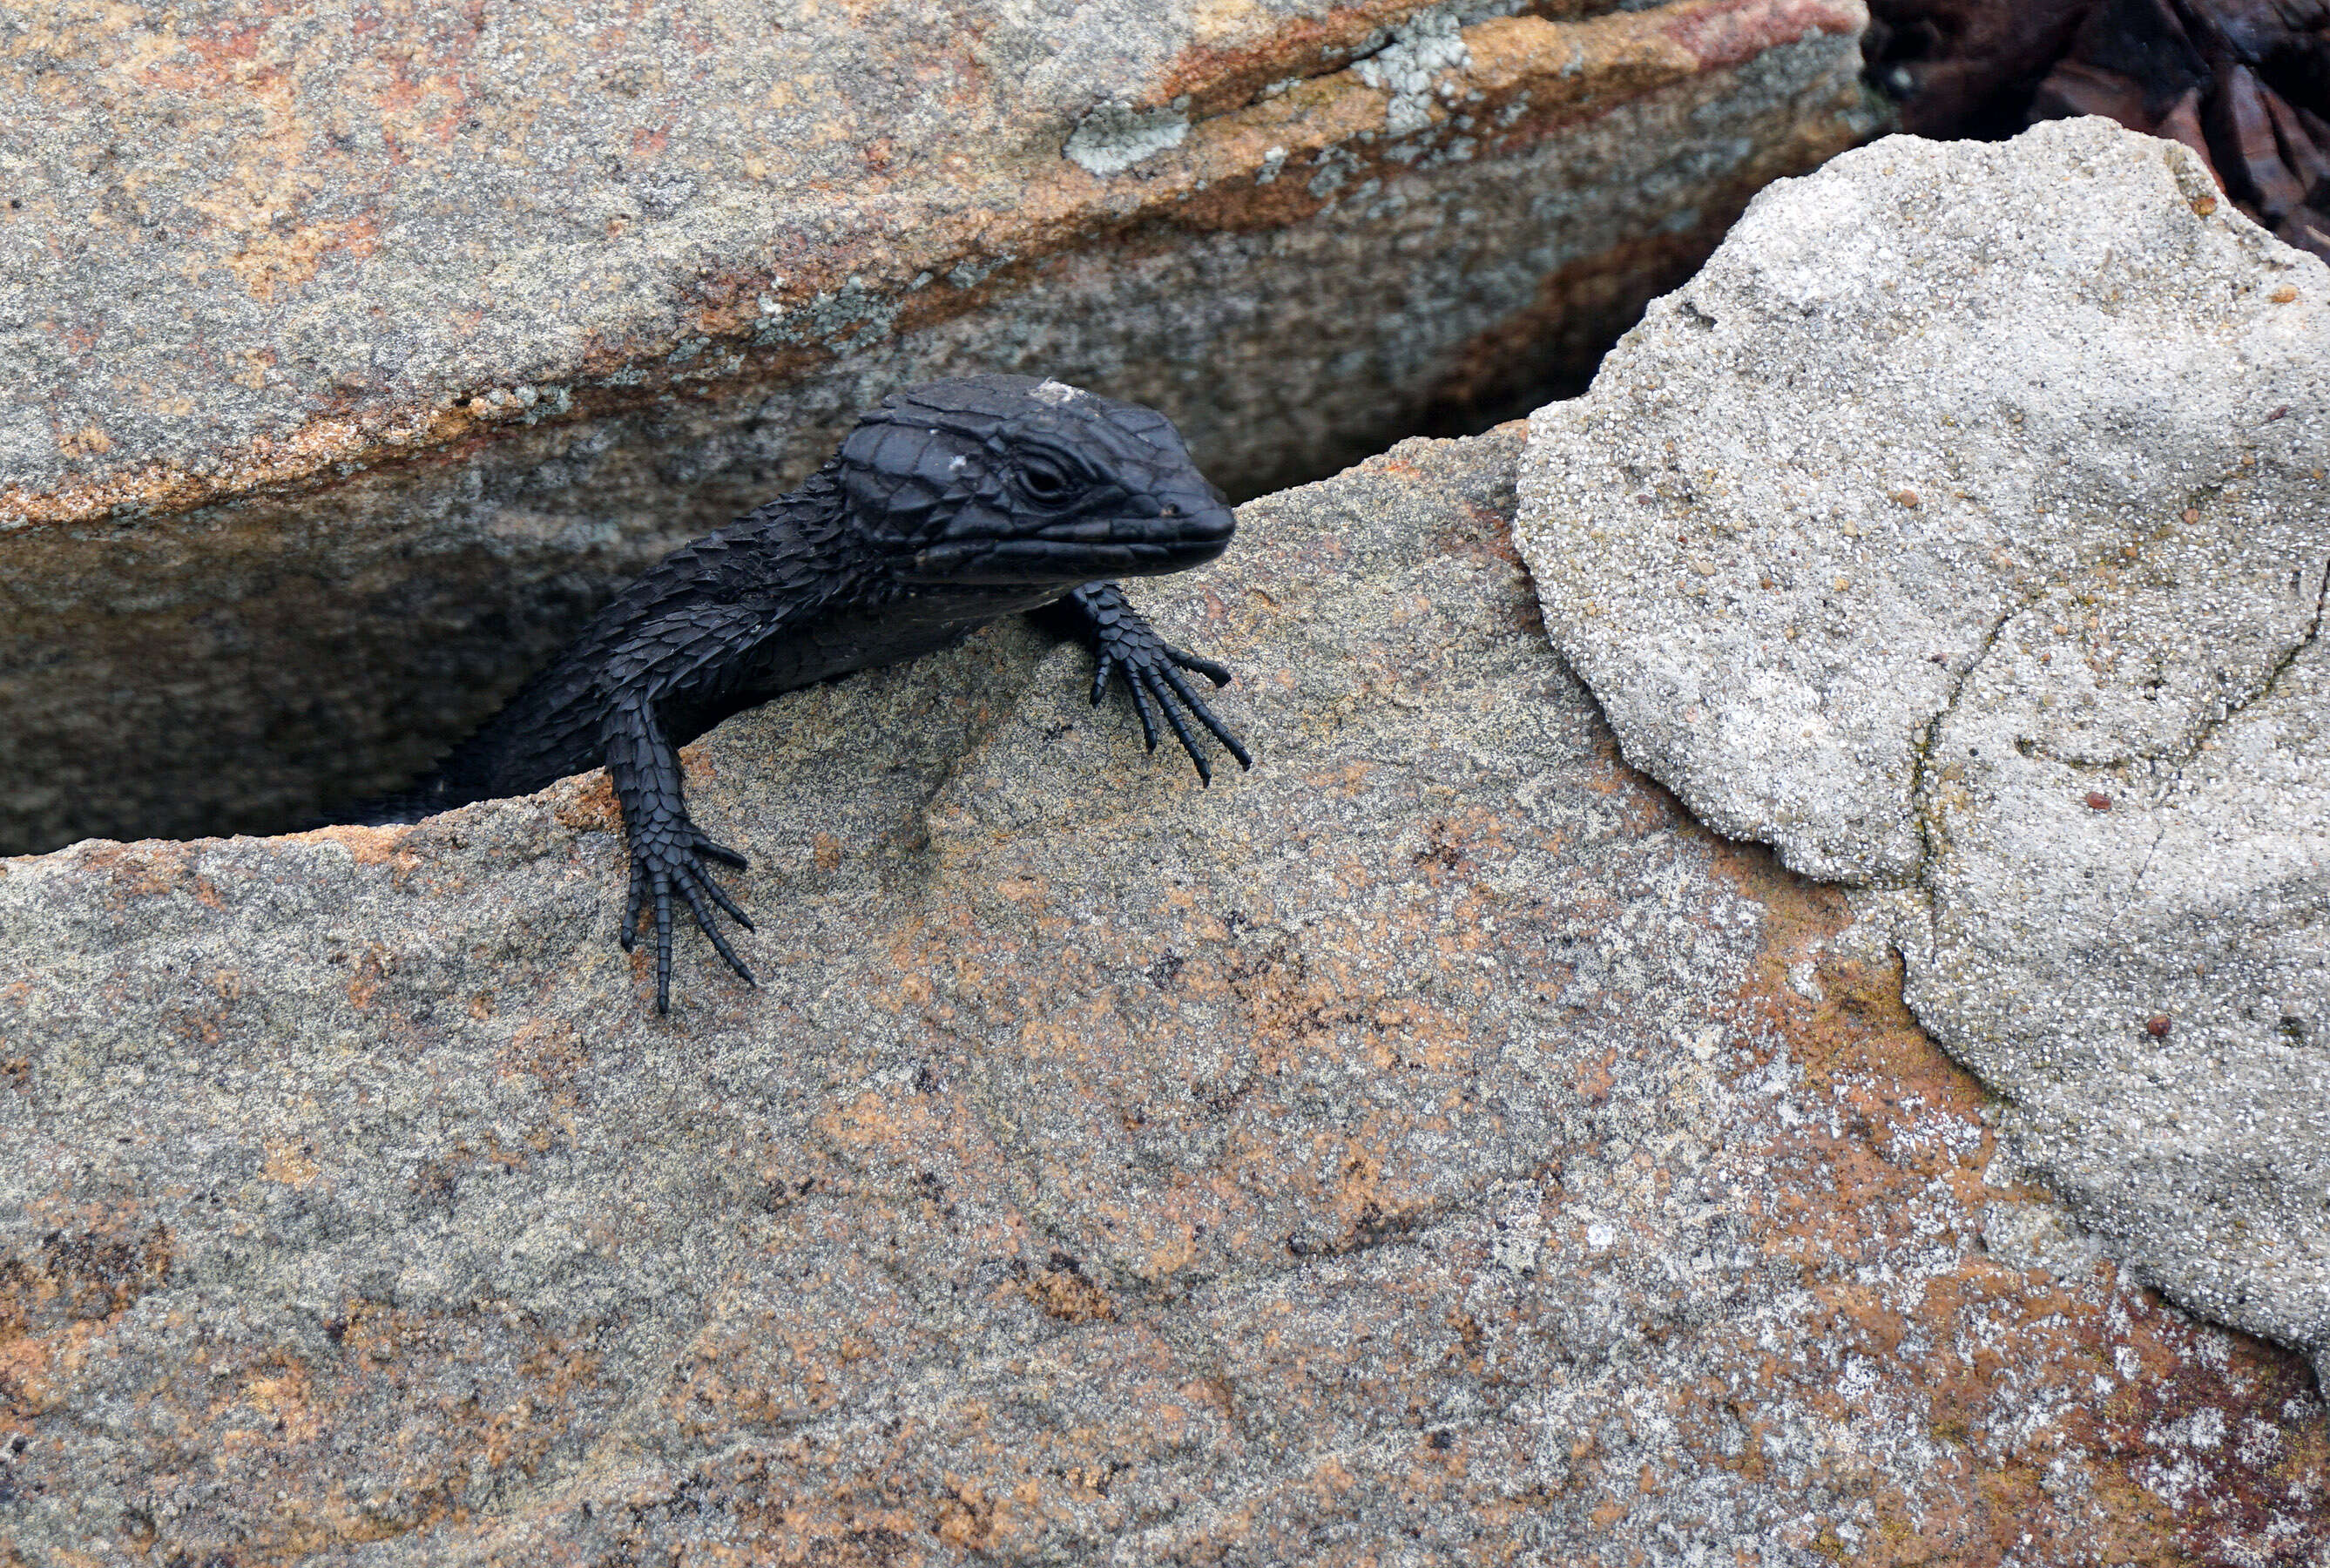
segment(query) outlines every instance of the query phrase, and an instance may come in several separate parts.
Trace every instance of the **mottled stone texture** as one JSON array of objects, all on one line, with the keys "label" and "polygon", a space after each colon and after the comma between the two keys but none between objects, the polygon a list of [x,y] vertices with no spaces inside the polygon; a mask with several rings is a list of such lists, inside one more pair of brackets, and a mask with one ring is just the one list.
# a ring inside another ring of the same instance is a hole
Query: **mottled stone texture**
[{"label": "mottled stone texture", "polygon": [[1317,475],[1436,419],[1581,370],[1653,293],[1689,274],[1755,189],[1858,141],[1875,123],[1855,76],[1860,0],[1680,0],[1647,6],[1283,0],[953,0],[770,7],[741,4],[300,7],[221,1],[158,11],[58,9],[0,18],[0,348],[12,377],[0,434],[0,848],[46,849],[82,835],[279,830],[322,806],[406,780],[487,714],[630,573],[799,479],[860,409],[901,384],[972,370],[1035,371],[1164,408],[1219,482],[1244,495]]},{"label": "mottled stone texture", "polygon": [[1805,872],[1898,889],[1912,1007],[1939,1040],[2013,1103],[2017,1153],[2145,1277],[2207,1316],[2330,1354],[2330,652],[2321,640],[2330,547],[2330,271],[2231,211],[2190,150],[2092,119],[2042,126],[2002,147],[1889,138],[1763,196],[1690,286],[1660,303],[1606,363],[1590,395],[1535,416],[1521,532],[1554,638],[1604,703],[1627,753],[1719,830],[1768,842]]},{"label": "mottled stone texture", "polygon": [[942,658],[781,698],[691,748],[690,785],[706,829],[747,850],[761,991],[746,991],[691,940],[671,1019],[612,942],[623,867],[601,777],[393,830],[337,829],[291,839],[85,844],[0,874],[0,1556],[19,1563],[2321,1563],[2330,1422],[2301,1361],[2163,1306],[1999,1163],[1990,1104],[1908,1019],[1890,950],[1829,891],[1709,834],[1632,770],[1544,635],[1510,537],[1519,429],[1462,443],[1411,442],[1332,481],[1249,505],[1229,558],[1147,594],[1163,625],[1243,671],[1220,701],[1259,746],[1261,766],[1207,790],[1082,699],[1082,657],[1005,626]]}]

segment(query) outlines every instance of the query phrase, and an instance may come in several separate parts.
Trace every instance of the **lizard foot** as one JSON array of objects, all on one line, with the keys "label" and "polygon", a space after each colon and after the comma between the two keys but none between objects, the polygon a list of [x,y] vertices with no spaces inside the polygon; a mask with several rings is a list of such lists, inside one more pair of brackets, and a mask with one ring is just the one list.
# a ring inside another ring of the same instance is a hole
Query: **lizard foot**
[{"label": "lizard foot", "polygon": [[671,963],[672,900],[675,890],[686,901],[697,925],[724,960],[750,985],[758,983],[719,929],[715,907],[746,930],[755,929],[751,919],[713,879],[705,863],[708,859],[742,870],[749,866],[745,857],[706,838],[682,814],[675,823],[631,835],[632,865],[627,907],[619,939],[626,953],[635,949],[642,910],[652,910],[657,963],[657,1010],[668,1015]]},{"label": "lizard foot", "polygon": [[1253,766],[1251,755],[1237,736],[1222,723],[1180,673],[1194,670],[1219,688],[1231,682],[1231,671],[1217,663],[1165,642],[1142,621],[1130,615],[1113,624],[1103,623],[1096,641],[1097,663],[1090,698],[1095,707],[1102,699],[1113,673],[1120,677],[1134,705],[1148,749],[1154,752],[1160,737],[1151,708],[1151,698],[1194,765],[1203,785],[1210,784],[1211,772],[1205,752],[1197,742],[1179,710],[1185,707],[1246,770]]}]

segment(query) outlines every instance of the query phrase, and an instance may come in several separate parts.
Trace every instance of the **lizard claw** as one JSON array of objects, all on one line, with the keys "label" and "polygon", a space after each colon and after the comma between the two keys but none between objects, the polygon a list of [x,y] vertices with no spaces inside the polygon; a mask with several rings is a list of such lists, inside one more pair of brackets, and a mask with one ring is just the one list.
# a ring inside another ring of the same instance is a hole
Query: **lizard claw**
[{"label": "lizard claw", "polygon": [[[749,869],[749,860],[739,852],[714,841],[698,832],[696,836],[696,849],[700,853],[739,870]],[[752,928],[751,924],[741,916],[736,917],[748,929]]]}]

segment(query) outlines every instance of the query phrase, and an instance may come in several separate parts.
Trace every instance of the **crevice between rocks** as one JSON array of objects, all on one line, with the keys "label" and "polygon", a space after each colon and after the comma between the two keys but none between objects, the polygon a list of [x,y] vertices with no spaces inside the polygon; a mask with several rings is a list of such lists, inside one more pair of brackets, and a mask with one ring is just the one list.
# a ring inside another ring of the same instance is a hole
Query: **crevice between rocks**
[{"label": "crevice between rocks", "polygon": [[[2172,774],[2162,794],[2163,803],[2172,800],[2183,783],[2185,769],[2200,755],[2218,730],[2236,715],[2270,698],[2282,678],[2319,638],[2326,609],[2330,607],[2330,558],[2325,558],[2313,617],[2304,636],[2278,660],[2254,693],[2228,706],[2223,713],[2204,718],[2193,740],[2183,755],[2174,758]],[[2128,895],[2116,913],[2124,915],[2133,905],[2169,828],[2164,820],[2156,830],[2144,861],[2130,884]]]},{"label": "crevice between rocks", "polygon": [[[2316,641],[2321,631],[2325,604],[2330,604],[2330,558],[2325,558],[2315,611],[2305,633],[2274,662],[2263,679],[2249,692],[2226,702],[2221,711],[2202,717],[2190,743],[2179,748],[2156,752],[2133,752],[2127,762],[2170,763],[2180,771],[2196,759],[2218,730],[2240,713],[2269,698],[2282,677]],[[2033,754],[2059,765],[2079,771],[2110,771],[2128,763],[2089,763],[2039,750]]]},{"label": "crevice between rocks", "polygon": [[[1994,652],[2005,627],[2041,600],[2046,589],[2032,592],[2000,615],[1988,629],[1965,667],[1955,677],[1943,707],[1931,717],[1911,746],[1912,766],[1909,792],[1910,805],[1919,835],[1921,852],[1918,865],[1899,889],[1921,890],[1927,898],[1929,917],[1931,891],[1927,874],[1940,853],[1934,840],[1938,828],[1926,804],[1930,796],[1930,772],[1933,750],[1942,727],[1955,713],[1969,681]],[[1871,887],[1885,886],[1872,881]]]},{"label": "crevice between rocks", "polygon": [[[1930,808],[1933,750],[1940,729],[1956,713],[1968,682],[1993,653],[2007,625],[2041,603],[2050,593],[2070,583],[2068,577],[2051,582],[2026,596],[1991,625],[1965,669],[1954,680],[1945,705],[1927,720],[1910,746],[1912,761],[1909,794],[1922,847],[1918,865],[1901,889],[1916,888],[1931,897],[1930,870],[1940,854],[1935,841],[1937,826]],[[2330,615],[2330,558],[2325,558],[2319,573],[2316,606],[2306,632],[2277,660],[2252,690],[2227,703],[2220,712],[2203,717],[2189,741],[2182,747],[2156,752],[2136,751],[2124,761],[2096,763],[2064,757],[2041,747],[2026,754],[2075,771],[2112,772],[2134,763],[2167,764],[2176,771],[2168,786],[2173,790],[2186,767],[2198,757],[2220,729],[2240,713],[2270,698],[2284,675],[2318,641],[2326,613]],[[1879,889],[1889,885],[1873,881],[1866,885]]]}]

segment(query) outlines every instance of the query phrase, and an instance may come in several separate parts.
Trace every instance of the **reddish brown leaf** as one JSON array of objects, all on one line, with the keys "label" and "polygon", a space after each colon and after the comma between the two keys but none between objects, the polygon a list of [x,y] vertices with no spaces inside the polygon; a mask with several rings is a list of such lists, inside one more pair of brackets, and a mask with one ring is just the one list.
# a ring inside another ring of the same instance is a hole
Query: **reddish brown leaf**
[{"label": "reddish brown leaf", "polygon": [[2229,175],[2228,188],[2252,200],[2269,224],[2304,205],[2306,192],[2281,158],[2274,125],[2267,109],[2262,86],[2247,65],[2229,64],[2219,74],[2218,90],[2208,100],[2206,123],[2221,179]]},{"label": "reddish brown leaf", "polygon": [[2108,118],[2133,130],[2151,131],[2155,120],[2145,109],[2144,86],[2133,78],[2069,58],[2060,63],[2040,86],[2031,110],[2033,120],[2097,115]]},{"label": "reddish brown leaf", "polygon": [[2276,226],[2273,233],[2286,243],[2330,261],[2330,219],[2310,208],[2300,208]]},{"label": "reddish brown leaf", "polygon": [[2222,190],[2225,183],[2223,175],[2218,171],[2210,155],[2207,140],[2202,132],[2200,119],[2201,89],[2196,88],[2187,90],[2155,129],[2154,134],[2182,143],[2198,155]]},{"label": "reddish brown leaf", "polygon": [[2307,131],[2297,110],[2270,89],[2263,90],[2264,102],[2279,143],[2283,160],[2300,184],[2309,203],[2330,204],[2330,155]]}]

